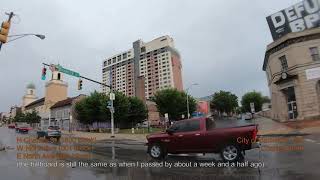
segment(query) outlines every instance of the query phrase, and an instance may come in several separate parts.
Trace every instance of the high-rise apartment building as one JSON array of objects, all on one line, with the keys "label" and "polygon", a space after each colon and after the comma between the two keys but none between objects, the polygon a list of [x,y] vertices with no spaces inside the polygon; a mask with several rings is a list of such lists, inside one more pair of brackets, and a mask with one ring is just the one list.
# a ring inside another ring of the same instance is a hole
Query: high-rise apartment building
[{"label": "high-rise apartment building", "polygon": [[[120,91],[129,96],[140,96],[144,94],[144,98],[149,99],[158,90],[168,88],[175,88],[179,90],[183,90],[181,70],[182,68],[180,56],[178,52],[174,47],[174,42],[172,38],[168,36],[163,36],[146,43],[140,40],[133,42],[133,48],[105,59],[103,62],[103,66],[102,70],[103,74],[103,83],[111,85],[114,90]],[[108,92],[110,88],[102,87],[103,92]]]}]

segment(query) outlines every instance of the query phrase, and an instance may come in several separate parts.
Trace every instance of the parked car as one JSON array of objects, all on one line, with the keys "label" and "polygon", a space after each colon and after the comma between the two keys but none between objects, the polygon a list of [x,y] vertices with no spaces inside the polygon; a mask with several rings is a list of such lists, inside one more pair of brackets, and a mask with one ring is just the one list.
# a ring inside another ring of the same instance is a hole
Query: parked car
[{"label": "parked car", "polygon": [[253,117],[252,113],[248,112],[244,114],[243,115],[244,119],[247,120],[251,120]]},{"label": "parked car", "polygon": [[188,153],[219,153],[224,161],[235,161],[244,158],[244,151],[259,147],[259,143],[257,137],[257,131],[258,133],[257,125],[253,124],[234,127],[229,127],[217,128],[213,120],[208,118],[198,118],[196,119],[182,120],[175,123],[165,132],[148,135],[147,140],[148,152],[151,157],[157,159],[162,159],[169,153],[173,154]]},{"label": "parked car", "polygon": [[136,128],[148,128],[149,126],[149,122],[147,121],[143,121],[145,122],[139,123],[136,124]]},{"label": "parked car", "polygon": [[15,125],[16,126],[13,122],[13,124],[9,124],[8,127],[10,129],[15,129]]},{"label": "parked car", "polygon": [[48,126],[47,128],[45,127],[40,128],[37,132],[37,138],[44,137],[47,139],[55,138],[58,142],[59,141],[61,137],[61,133],[60,128],[59,126]]},{"label": "parked car", "polygon": [[33,129],[29,126],[31,125],[21,125],[23,126],[18,126],[20,127],[16,128],[16,132],[23,133],[28,133],[29,131],[29,130]]},{"label": "parked car", "polygon": [[20,127],[24,125],[28,125],[27,124],[26,122],[16,122],[15,124],[15,128],[16,130]]},{"label": "parked car", "polygon": [[31,129],[30,125],[24,122],[18,122],[17,124],[16,122],[15,128],[16,132],[21,132],[26,133]]}]

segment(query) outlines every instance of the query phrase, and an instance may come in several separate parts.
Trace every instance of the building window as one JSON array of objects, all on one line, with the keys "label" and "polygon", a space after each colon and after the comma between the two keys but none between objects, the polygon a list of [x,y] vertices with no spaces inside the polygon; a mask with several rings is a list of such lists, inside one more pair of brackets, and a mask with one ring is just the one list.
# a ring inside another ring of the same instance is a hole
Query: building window
[{"label": "building window", "polygon": [[320,60],[318,47],[311,47],[310,50],[311,56],[314,62],[315,61],[319,61]]},{"label": "building window", "polygon": [[123,59],[126,59],[127,57],[127,53],[124,53],[123,55]]},{"label": "building window", "polygon": [[146,48],[145,47],[141,47],[141,53],[142,53],[146,52]]},{"label": "building window", "polygon": [[284,71],[288,70],[288,66],[286,56],[285,55],[280,57],[279,58],[279,59],[281,63],[282,70]]}]

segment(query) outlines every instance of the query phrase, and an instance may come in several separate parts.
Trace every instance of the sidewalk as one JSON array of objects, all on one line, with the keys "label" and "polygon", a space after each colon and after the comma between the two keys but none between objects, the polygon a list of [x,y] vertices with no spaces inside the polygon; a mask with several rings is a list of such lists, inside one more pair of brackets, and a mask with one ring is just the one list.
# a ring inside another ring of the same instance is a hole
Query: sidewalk
[{"label": "sidewalk", "polygon": [[116,133],[114,138],[111,138],[111,133],[96,133],[88,132],[76,131],[72,131],[71,133],[67,131],[62,131],[63,134],[70,135],[74,137],[85,138],[93,138],[97,141],[104,140],[130,140],[142,142],[146,142],[146,138],[147,134],[120,134]]},{"label": "sidewalk", "polygon": [[320,120],[308,120],[304,121],[300,121],[292,122],[283,123],[287,126],[291,128],[299,130],[304,133],[320,133]]},{"label": "sidewalk", "polygon": [[259,130],[258,134],[262,135],[269,134],[279,134],[298,133],[320,133],[320,120],[315,120],[311,121],[305,120],[305,121],[285,122],[278,122],[268,118],[263,117],[259,117],[255,119],[255,123],[259,124]]},{"label": "sidewalk", "polygon": [[[284,123],[278,122],[268,118],[262,117],[258,117],[254,119],[255,123],[259,124],[258,128],[259,128],[258,134],[260,135],[275,134],[279,134],[302,133],[307,133],[309,134],[316,133],[320,134],[320,120],[314,121],[308,121],[288,122]],[[70,133],[67,131],[63,131],[62,130],[63,134],[69,135],[74,137],[87,138],[93,138],[97,140],[97,141],[106,140],[117,140],[136,141],[141,143],[145,143],[147,134],[115,134],[115,138],[111,138],[111,134],[109,133],[97,133],[77,131],[72,131],[74,132]]]}]

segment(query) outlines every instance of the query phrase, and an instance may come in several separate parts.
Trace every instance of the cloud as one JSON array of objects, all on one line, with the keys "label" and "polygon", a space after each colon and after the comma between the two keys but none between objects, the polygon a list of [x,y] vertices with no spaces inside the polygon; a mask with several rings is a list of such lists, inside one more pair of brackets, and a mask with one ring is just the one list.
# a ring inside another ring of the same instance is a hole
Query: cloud
[{"label": "cloud", "polygon": [[[0,20],[6,19],[4,12],[15,11],[19,16],[14,18],[10,34],[29,33],[38,33],[46,35],[46,40],[41,40],[35,37],[27,37],[4,45],[0,53],[0,95],[0,111],[7,111],[11,105],[21,105],[21,99],[25,92],[25,86],[30,82],[34,82],[37,88],[37,97],[43,97],[45,82],[40,79],[41,74],[42,62],[53,63],[59,63],[65,67],[79,72],[84,75],[101,81],[101,68],[103,59],[117,53],[132,47],[132,42],[138,39],[149,41],[159,36],[168,34],[174,38],[176,45],[182,56],[183,66],[183,78],[185,87],[190,84],[196,82],[200,85],[191,89],[191,94],[198,97],[208,95],[221,89],[229,90],[240,96],[247,91],[255,89],[268,95],[265,73],[261,69],[266,45],[271,42],[271,36],[265,18],[270,14],[296,3],[288,0],[279,2],[275,0],[266,1],[232,0],[228,1],[220,0],[213,1],[209,0],[196,1],[192,0],[139,0],[99,1],[75,0],[71,1],[60,0],[52,1],[30,0],[26,1],[10,0],[1,3],[0,12]],[[76,90],[77,78],[65,76],[69,86],[69,96],[74,96],[80,93],[88,93],[101,87],[84,80],[82,92]]]}]

